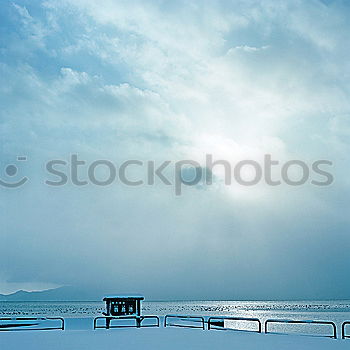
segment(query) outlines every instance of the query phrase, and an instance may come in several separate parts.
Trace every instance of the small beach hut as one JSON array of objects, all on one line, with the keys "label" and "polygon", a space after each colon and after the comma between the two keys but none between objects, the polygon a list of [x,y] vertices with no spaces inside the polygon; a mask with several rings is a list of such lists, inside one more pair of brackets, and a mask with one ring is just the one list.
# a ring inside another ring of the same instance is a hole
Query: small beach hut
[{"label": "small beach hut", "polygon": [[144,300],[144,297],[139,295],[117,295],[115,296],[108,296],[103,299],[106,304],[106,312],[102,313],[107,316],[106,321],[106,328],[109,329],[110,325],[111,318],[115,317],[119,317],[121,318],[126,317],[130,317],[134,316],[138,329],[141,325],[142,320],[141,315],[141,301]]},{"label": "small beach hut", "polygon": [[103,300],[106,304],[106,312],[104,312],[104,315],[109,316],[130,316],[128,315],[141,316],[141,301],[144,300],[144,297],[139,295],[134,295],[130,296],[124,295],[118,295],[116,296],[106,296]]}]

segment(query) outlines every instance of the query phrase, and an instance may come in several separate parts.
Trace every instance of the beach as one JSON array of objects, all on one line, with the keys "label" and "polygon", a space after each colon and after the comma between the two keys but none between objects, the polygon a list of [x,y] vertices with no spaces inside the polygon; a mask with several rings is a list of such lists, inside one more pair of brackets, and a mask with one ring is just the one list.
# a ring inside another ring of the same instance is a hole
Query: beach
[{"label": "beach", "polygon": [[315,337],[276,335],[226,331],[206,331],[190,329],[159,328],[155,329],[131,329],[103,331],[63,331],[41,332],[21,332],[0,334],[0,348],[4,350],[16,350],[20,349],[33,350],[66,350],[81,349],[88,350],[121,349],[153,349],[175,350],[182,349],[222,349],[269,350],[273,349],[288,350],[297,349],[331,350],[350,349],[350,341]]}]

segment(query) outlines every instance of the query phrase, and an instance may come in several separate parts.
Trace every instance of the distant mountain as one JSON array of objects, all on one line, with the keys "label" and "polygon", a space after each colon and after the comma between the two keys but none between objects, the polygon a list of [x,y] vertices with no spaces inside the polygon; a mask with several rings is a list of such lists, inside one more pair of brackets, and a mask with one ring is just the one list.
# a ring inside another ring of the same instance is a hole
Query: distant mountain
[{"label": "distant mountain", "polygon": [[0,294],[0,301],[98,301],[102,300],[104,295],[98,292],[95,292],[88,288],[75,287],[67,286],[57,288],[48,290],[31,292],[20,290],[14,293],[6,295]]}]

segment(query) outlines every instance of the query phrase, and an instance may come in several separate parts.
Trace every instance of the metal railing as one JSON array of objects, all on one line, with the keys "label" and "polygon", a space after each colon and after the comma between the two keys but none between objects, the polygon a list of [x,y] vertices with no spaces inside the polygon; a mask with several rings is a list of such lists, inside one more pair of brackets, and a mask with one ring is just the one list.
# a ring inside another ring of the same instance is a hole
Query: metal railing
[{"label": "metal railing", "polygon": [[[262,329],[262,325],[260,320],[257,318],[248,318],[236,317],[232,317],[228,316],[228,317],[223,316],[221,317],[210,317],[208,320],[208,330],[214,329],[215,330],[236,330],[238,329],[229,328],[225,328],[224,325],[224,321],[227,320],[238,321],[257,322],[258,324],[258,329],[257,331],[253,330],[249,330],[249,331],[261,333]],[[218,326],[215,322],[215,321],[219,321],[218,320],[222,321],[222,326]],[[212,327],[214,326],[215,328]]]},{"label": "metal railing", "polygon": [[350,338],[350,336],[347,336],[346,333],[346,325],[350,325],[350,321],[345,321],[344,323],[343,321],[342,328],[342,339]]},{"label": "metal railing", "polygon": [[[164,319],[164,327],[170,326],[171,327],[191,328],[201,329],[205,330],[205,322],[204,317],[200,316],[177,315],[166,315]],[[172,323],[167,323],[168,319],[175,319],[183,321],[187,321],[196,323],[200,323],[200,325],[188,325]]]},{"label": "metal railing", "polygon": [[[256,322],[259,330],[245,330],[248,331],[262,333],[262,322],[257,318],[232,317],[228,316],[209,317],[207,322],[203,316],[177,315],[166,315],[164,318],[164,327],[171,327],[192,328],[205,330],[205,323],[208,323],[208,330],[240,330],[233,328],[226,328],[224,320],[233,321]],[[65,320],[61,317],[18,317],[14,318],[0,318],[0,331],[7,331],[64,330],[65,328]],[[121,316],[119,317],[105,316],[96,317],[93,323],[94,329],[132,328],[160,327],[160,319],[158,316],[150,315],[148,316]],[[331,321],[301,320],[269,319],[264,322],[264,333],[278,333],[269,331],[268,325],[273,323],[278,324],[321,325],[327,325],[332,327],[333,335],[318,335],[337,339],[337,328],[335,323]],[[346,326],[350,325],[350,321],[344,321],[342,325],[341,335],[342,339],[350,338],[350,334],[346,336]],[[112,324],[113,320],[120,321],[134,320],[136,324],[124,325],[120,325]],[[45,325],[46,321],[60,321],[60,325]],[[151,324],[143,323],[144,320],[154,320],[157,322]],[[98,320],[105,320],[105,324],[98,324]],[[180,322],[189,322],[193,324],[184,324]]]},{"label": "metal railing", "polygon": [[296,324],[313,324],[324,325],[328,325],[332,326],[333,331],[333,335],[331,336],[324,336],[326,337],[330,337],[336,339],[337,337],[337,328],[335,323],[331,321],[324,321],[304,320],[289,320],[273,319],[269,319],[265,321],[265,333],[269,333],[268,330],[268,324],[271,323],[277,323]]},{"label": "metal railing", "polygon": [[[41,317],[37,318],[29,317],[19,317],[17,318],[0,318],[0,331],[13,331],[46,330],[65,330],[65,322],[63,318],[59,317]],[[60,321],[60,326],[40,327],[40,322],[49,321]],[[38,328],[24,328],[27,327],[34,327],[39,326]],[[7,321],[6,325],[1,323]]]},{"label": "metal railing", "polygon": [[[159,327],[160,325],[160,320],[158,316],[155,316],[152,315],[148,316],[122,316],[118,317],[106,316],[95,317],[93,325],[94,326],[94,330],[97,329],[102,329],[123,328],[136,328],[155,327]],[[120,320],[118,321],[127,320],[135,320],[135,324],[129,325],[113,325],[111,324],[112,320]],[[157,321],[156,322],[155,324],[142,324],[143,320],[153,319]],[[103,319],[106,321],[105,325],[99,325],[98,326],[97,321],[101,319]]]}]

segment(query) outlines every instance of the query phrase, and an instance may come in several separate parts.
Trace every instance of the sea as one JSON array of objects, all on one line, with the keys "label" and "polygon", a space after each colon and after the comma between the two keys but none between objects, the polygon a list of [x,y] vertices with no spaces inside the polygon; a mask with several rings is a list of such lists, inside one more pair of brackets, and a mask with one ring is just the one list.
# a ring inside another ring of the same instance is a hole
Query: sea
[{"label": "sea", "polygon": [[[263,323],[268,319],[289,320],[302,320],[331,321],[336,324],[339,334],[343,321],[350,321],[350,299],[340,301],[153,301],[143,302],[142,311],[144,315],[155,315],[163,317],[168,314],[175,315],[186,315],[210,317],[217,316],[257,318]],[[4,318],[9,317],[62,317],[66,319],[90,319],[85,321],[87,322],[98,316],[102,316],[105,307],[103,302],[69,301],[63,302],[11,302],[0,302],[0,317]],[[278,333],[296,333],[304,335],[332,335],[332,327],[328,325],[305,324],[301,325],[280,323],[269,324],[269,332]],[[246,331],[256,330],[257,324],[253,322],[226,321],[224,327]],[[350,324],[347,329],[350,336]]]}]

